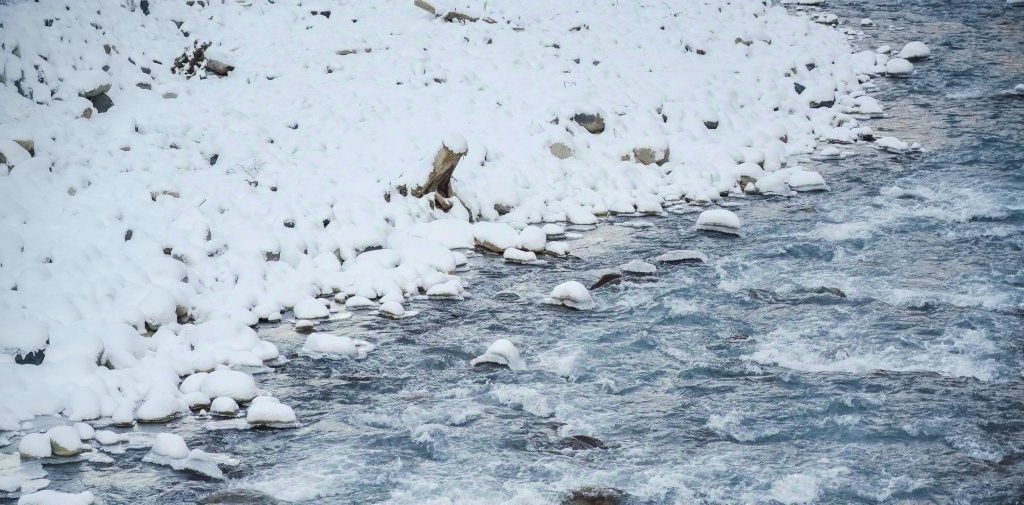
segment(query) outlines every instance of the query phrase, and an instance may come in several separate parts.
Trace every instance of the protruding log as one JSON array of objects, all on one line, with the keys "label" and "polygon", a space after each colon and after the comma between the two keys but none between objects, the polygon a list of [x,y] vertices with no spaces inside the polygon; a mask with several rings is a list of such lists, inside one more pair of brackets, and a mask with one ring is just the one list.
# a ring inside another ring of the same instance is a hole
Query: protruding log
[{"label": "protruding log", "polygon": [[458,163],[466,155],[466,144],[464,139],[459,138],[446,139],[434,159],[432,165],[432,169],[427,179],[426,183],[414,189],[412,195],[418,198],[433,192],[445,198],[451,198],[453,194],[450,183],[452,175]]}]

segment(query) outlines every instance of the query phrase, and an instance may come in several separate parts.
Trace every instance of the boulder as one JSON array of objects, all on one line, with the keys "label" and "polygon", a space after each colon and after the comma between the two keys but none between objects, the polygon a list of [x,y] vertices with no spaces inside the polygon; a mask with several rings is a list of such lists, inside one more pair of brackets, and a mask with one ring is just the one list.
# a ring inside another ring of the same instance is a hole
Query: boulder
[{"label": "boulder", "polygon": [[605,128],[605,123],[603,118],[600,114],[578,113],[571,118],[574,121],[585,129],[590,133],[595,134],[599,134],[603,132]]}]

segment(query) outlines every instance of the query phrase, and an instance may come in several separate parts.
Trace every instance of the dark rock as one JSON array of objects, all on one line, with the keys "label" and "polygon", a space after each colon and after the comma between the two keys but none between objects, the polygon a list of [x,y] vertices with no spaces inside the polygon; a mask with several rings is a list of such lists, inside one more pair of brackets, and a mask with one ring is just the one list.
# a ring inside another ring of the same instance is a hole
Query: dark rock
[{"label": "dark rock", "polygon": [[205,67],[207,71],[221,77],[227,76],[230,71],[234,70],[235,67],[226,63],[211,59],[207,59]]},{"label": "dark rock", "polygon": [[805,86],[798,82],[794,82],[794,88],[797,94],[802,94],[803,92],[806,88]]},{"label": "dark rock", "polygon": [[100,94],[89,98],[89,99],[93,106],[99,113],[103,113],[110,109],[113,105],[113,103],[109,96],[104,93]]},{"label": "dark rock", "polygon": [[19,354],[15,356],[15,363],[21,365],[40,365],[43,361],[45,357],[45,349],[40,349],[24,354]]},{"label": "dark rock", "polygon": [[810,101],[810,108],[831,108],[835,104],[835,100],[819,101]]},{"label": "dark rock", "polygon": [[143,14],[148,16],[150,13],[150,8],[149,10],[150,5],[148,0],[141,0],[140,4],[139,4]]},{"label": "dark rock", "polygon": [[592,134],[599,134],[603,132],[605,128],[605,123],[602,117],[598,114],[579,113],[573,116],[573,120]]},{"label": "dark rock", "polygon": [[561,501],[561,505],[620,505],[625,503],[626,493],[620,490],[612,488],[603,488],[585,487],[571,492],[566,498]]},{"label": "dark rock", "polygon": [[571,449],[576,450],[607,449],[607,446],[600,440],[596,438],[584,435],[576,435],[574,436],[565,438],[561,440],[562,444]]},{"label": "dark rock", "polygon": [[812,291],[818,294],[827,294],[842,298],[846,298],[848,296],[839,288],[835,287],[821,286]]},{"label": "dark rock", "polygon": [[267,494],[257,490],[240,488],[238,489],[227,489],[218,491],[203,498],[199,502],[199,504],[206,505],[274,505],[284,503]]},{"label": "dark rock", "polygon": [[717,121],[704,121],[704,124],[707,129],[712,130],[717,129],[718,125],[719,127],[719,122]]},{"label": "dark rock", "polygon": [[596,282],[590,287],[590,290],[594,290],[607,285],[615,285],[621,283],[622,275],[618,273],[609,273],[604,275]]},{"label": "dark rock", "polygon": [[213,154],[209,159],[209,163],[211,166],[216,165],[217,162],[219,158],[219,154]]}]

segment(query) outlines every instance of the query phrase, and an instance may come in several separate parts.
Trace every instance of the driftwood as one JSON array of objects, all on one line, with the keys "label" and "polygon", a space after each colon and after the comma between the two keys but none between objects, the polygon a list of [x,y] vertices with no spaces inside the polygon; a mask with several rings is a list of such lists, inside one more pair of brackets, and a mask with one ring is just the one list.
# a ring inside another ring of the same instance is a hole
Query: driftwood
[{"label": "driftwood", "polygon": [[432,164],[432,169],[424,185],[419,186],[412,191],[412,195],[418,198],[430,193],[435,193],[444,198],[451,198],[453,194],[450,183],[452,175],[459,161],[465,156],[466,152],[457,152],[453,151],[443,144],[435,157]]}]

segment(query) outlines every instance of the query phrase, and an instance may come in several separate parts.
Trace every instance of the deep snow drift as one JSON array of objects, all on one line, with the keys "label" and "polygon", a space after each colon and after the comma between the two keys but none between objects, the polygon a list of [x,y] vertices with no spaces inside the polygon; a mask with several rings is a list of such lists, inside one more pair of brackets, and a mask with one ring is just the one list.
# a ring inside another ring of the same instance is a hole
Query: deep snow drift
[{"label": "deep snow drift", "polygon": [[[295,307],[298,317],[325,318],[344,306],[378,308],[382,317],[408,317],[402,302],[418,293],[457,298],[465,291],[454,272],[466,257],[454,249],[478,247],[517,258],[567,253],[564,243],[548,241],[564,229],[526,226],[545,223],[594,224],[606,213],[659,213],[666,199],[713,203],[725,195],[827,188],[819,175],[785,165],[789,155],[814,153],[819,141],[851,142],[872,137],[854,116],[878,111],[877,101],[864,99],[863,83],[887,70],[888,56],[870,51],[854,53],[841,32],[761,2],[628,2],[598,6],[590,2],[433,2],[434,15],[408,2],[363,2],[334,8],[284,4],[122,3],[99,1],[0,4],[0,154],[0,388],[0,429],[14,430],[37,415],[60,414],[73,421],[100,420],[121,424],[167,420],[223,396],[244,404],[260,394],[245,369],[278,358],[278,350],[248,327]],[[442,145],[460,155],[448,198],[433,194],[415,197]]]}]

